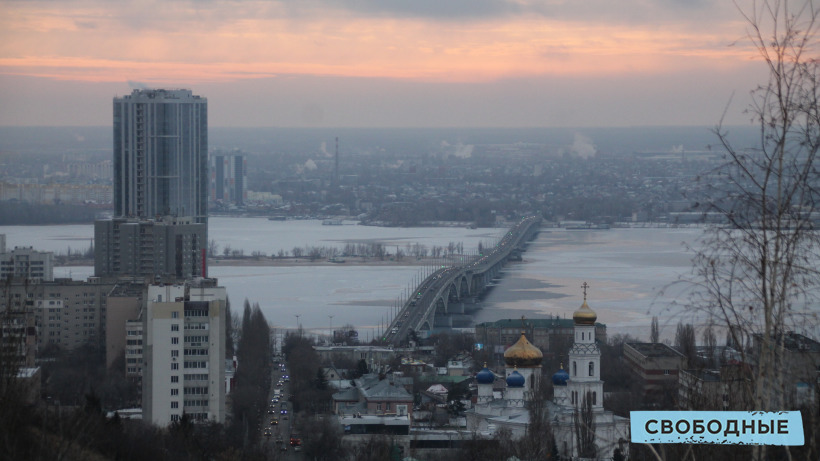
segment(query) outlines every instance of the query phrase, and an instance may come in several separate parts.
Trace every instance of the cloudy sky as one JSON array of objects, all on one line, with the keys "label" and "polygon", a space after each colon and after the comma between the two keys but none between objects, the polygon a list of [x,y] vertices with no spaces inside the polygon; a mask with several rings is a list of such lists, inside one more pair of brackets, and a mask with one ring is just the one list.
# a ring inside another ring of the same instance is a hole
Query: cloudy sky
[{"label": "cloudy sky", "polygon": [[729,123],[746,123],[745,109],[749,90],[766,80],[765,70],[746,39],[746,24],[729,0],[120,0],[0,1],[0,125],[111,125],[111,99],[141,86],[187,88],[208,98],[211,126],[341,126],[363,127],[494,126],[587,126],[714,125],[726,109]]}]

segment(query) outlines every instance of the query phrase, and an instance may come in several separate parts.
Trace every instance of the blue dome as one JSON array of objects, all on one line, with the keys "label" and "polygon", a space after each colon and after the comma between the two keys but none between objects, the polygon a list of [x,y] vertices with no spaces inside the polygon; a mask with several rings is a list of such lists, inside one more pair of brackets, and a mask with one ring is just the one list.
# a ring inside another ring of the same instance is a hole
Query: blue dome
[{"label": "blue dome", "polygon": [[476,376],[476,381],[480,384],[492,384],[495,379],[495,375],[485,366]]},{"label": "blue dome", "polygon": [[525,383],[525,379],[516,369],[506,378],[507,386],[510,387],[524,387]]},{"label": "blue dome", "polygon": [[562,364],[560,368],[552,377],[553,385],[560,386],[565,386],[567,383],[568,378],[569,380],[569,375],[567,371],[563,369]]}]

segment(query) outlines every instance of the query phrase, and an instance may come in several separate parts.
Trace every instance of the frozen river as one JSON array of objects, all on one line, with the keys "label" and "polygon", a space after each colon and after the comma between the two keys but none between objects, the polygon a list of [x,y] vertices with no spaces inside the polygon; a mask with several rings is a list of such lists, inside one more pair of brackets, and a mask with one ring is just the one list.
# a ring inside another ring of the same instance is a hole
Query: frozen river
[{"label": "frozen river", "polygon": [[[476,316],[476,322],[525,316],[534,318],[549,315],[570,316],[582,303],[581,285],[585,280],[590,285],[588,301],[611,334],[624,333],[647,337],[651,315],[660,315],[663,337],[673,337],[679,312],[672,302],[684,300],[680,290],[663,289],[689,271],[691,255],[686,251],[683,242],[693,244],[701,233],[700,229],[654,229],[643,228],[600,231],[570,231],[559,229],[543,229],[524,256],[524,261],[507,266],[501,281],[484,299],[483,307]],[[305,329],[325,334],[332,324],[337,327],[349,323],[358,327],[366,339],[389,315],[395,301],[421,271],[417,266],[372,266],[339,264],[332,266],[242,267],[211,265],[209,271],[228,291],[234,310],[239,310],[244,299],[258,303],[272,323],[283,328],[295,328],[298,320]],[[384,228],[353,225],[324,226],[318,221],[270,221],[259,218],[234,218],[212,217],[209,226],[209,236],[222,248],[244,249],[245,255],[257,250],[269,254],[306,246],[343,246],[347,243],[379,242],[404,249],[407,244],[446,246],[450,242],[463,243],[465,250],[473,249],[481,242],[490,242],[502,233],[503,229],[429,228]],[[93,225],[71,225],[67,226],[0,226],[0,233],[7,234],[7,246],[33,246],[37,249],[59,252],[88,248],[93,238]],[[83,279],[94,272],[90,267],[55,268],[55,276]]]}]

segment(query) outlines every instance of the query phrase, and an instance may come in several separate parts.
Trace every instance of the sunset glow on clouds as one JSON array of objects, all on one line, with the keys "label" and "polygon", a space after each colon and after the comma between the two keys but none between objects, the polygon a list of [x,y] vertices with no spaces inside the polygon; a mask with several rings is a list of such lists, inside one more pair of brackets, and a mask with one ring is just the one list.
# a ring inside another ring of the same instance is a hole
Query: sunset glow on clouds
[{"label": "sunset glow on clouds", "polygon": [[71,0],[67,1],[0,1],[0,76],[18,84],[32,78],[76,84],[140,82],[147,85],[198,86],[240,83],[255,79],[314,77],[370,79],[439,85],[458,83],[487,85],[511,79],[622,79],[673,76],[682,72],[726,73],[743,72],[755,53],[744,45],[728,46],[744,38],[744,23],[729,2],[668,0],[589,1],[391,0],[188,1],[124,2]]}]

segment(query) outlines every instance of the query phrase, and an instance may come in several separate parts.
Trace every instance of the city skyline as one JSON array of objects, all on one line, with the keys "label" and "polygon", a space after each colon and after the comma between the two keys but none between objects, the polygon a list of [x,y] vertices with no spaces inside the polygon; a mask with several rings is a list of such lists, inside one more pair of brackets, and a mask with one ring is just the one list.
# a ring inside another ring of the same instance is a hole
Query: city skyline
[{"label": "city skyline", "polygon": [[452,2],[287,2],[227,1],[111,4],[97,0],[77,0],[58,4],[4,1],[0,54],[0,125],[105,125],[110,114],[107,97],[129,93],[132,88],[186,88],[208,96],[212,109],[211,126],[369,127],[462,126],[585,126],[714,125],[725,112],[729,124],[746,124],[747,92],[766,80],[766,69],[745,37],[747,26],[731,2],[708,1],[688,2],[648,1],[575,3],[514,1]]}]

